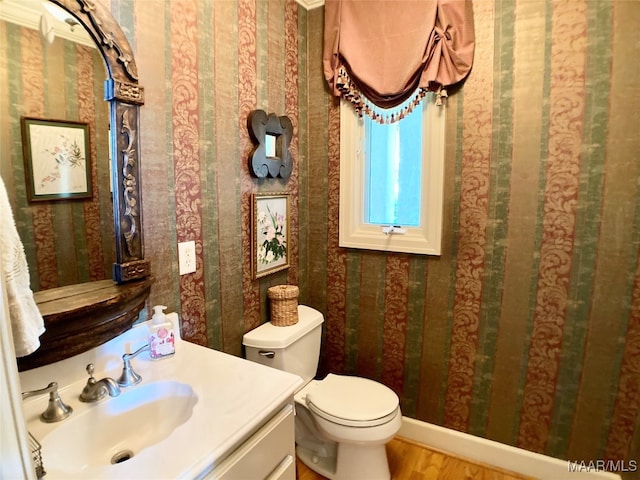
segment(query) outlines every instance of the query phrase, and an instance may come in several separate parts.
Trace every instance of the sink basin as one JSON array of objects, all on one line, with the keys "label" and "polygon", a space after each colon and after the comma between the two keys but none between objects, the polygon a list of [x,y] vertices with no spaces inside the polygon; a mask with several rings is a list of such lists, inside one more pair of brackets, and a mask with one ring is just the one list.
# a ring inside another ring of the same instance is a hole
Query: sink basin
[{"label": "sink basin", "polygon": [[[43,423],[40,416],[46,410],[48,395],[27,398],[21,403],[27,429],[40,444],[46,480],[188,480],[220,477],[252,444],[246,443],[288,402],[302,383],[301,378],[276,369],[266,367],[226,353],[182,340],[177,329],[175,338],[177,354],[157,361],[143,354],[134,360],[136,372],[143,378],[141,383],[123,389],[118,397],[105,398],[96,403],[79,402],[79,396],[87,381],[86,364],[94,363],[97,378],[118,376],[122,367],[121,352],[129,352],[148,341],[149,320],[138,324],[109,342],[82,354],[48,365],[20,372],[21,391],[37,390],[53,381],[58,382],[61,397],[65,403],[73,408],[72,416],[58,423]],[[178,318],[174,316],[174,325],[178,324]],[[0,463],[4,464],[4,449]]]},{"label": "sink basin", "polygon": [[75,413],[68,419],[62,422],[50,433],[41,439],[47,470],[62,472],[77,472],[88,469],[103,467],[129,460],[143,450],[167,438],[172,431],[188,420],[198,399],[190,385],[174,381],[159,381],[123,390],[119,396],[105,399],[95,404],[91,404],[85,411]]}]

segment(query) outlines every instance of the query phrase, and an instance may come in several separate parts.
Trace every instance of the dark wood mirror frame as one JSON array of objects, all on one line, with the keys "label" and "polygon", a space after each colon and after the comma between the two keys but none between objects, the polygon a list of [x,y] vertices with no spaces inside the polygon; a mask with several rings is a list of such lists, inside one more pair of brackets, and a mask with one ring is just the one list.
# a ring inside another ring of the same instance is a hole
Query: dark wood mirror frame
[{"label": "dark wood mirror frame", "polygon": [[38,292],[34,295],[45,321],[46,331],[41,338],[41,347],[31,355],[18,359],[18,370],[26,370],[67,358],[100,345],[131,328],[148,297],[153,279],[150,275],[150,264],[144,257],[141,203],[139,132],[139,107],[144,104],[144,89],[139,84],[136,64],[129,42],[111,13],[101,5],[90,0],[49,0],[73,15],[92,37],[105,61],[108,77],[105,83],[105,100],[110,103],[110,143],[114,154],[111,160],[116,256],[113,266],[113,280],[92,282]]},{"label": "dark wood mirror frame", "polygon": [[[278,116],[274,113],[267,114],[262,110],[254,110],[248,115],[247,126],[255,146],[250,156],[250,170],[257,178],[274,177],[289,178],[293,167],[293,163],[289,149],[293,133],[293,126],[291,120],[286,116]],[[270,155],[267,151],[267,137],[272,137],[275,155]]]}]

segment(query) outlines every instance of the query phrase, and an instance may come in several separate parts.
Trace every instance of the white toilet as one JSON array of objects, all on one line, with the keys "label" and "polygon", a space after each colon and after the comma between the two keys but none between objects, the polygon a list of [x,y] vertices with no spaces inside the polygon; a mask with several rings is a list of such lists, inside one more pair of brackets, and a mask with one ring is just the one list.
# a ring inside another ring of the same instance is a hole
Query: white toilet
[{"label": "white toilet", "polygon": [[324,380],[314,380],[319,360],[323,314],[309,307],[301,305],[298,307],[299,321],[295,325],[283,327],[266,323],[245,334],[243,338],[247,359],[299,375],[305,383],[294,396],[296,407],[296,453],[303,463],[316,472],[332,480],[388,480],[390,476],[385,445],[399,430],[402,420],[398,397],[391,389],[377,382],[360,377],[329,374]]}]

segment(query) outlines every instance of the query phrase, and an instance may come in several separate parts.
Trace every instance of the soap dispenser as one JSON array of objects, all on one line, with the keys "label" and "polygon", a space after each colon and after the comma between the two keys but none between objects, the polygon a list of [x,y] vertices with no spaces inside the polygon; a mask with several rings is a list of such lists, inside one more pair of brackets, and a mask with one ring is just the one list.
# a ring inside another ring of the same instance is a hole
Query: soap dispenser
[{"label": "soap dispenser", "polygon": [[167,307],[159,305],[153,307],[154,312],[150,327],[149,338],[150,358],[155,359],[175,354],[175,338],[173,328],[173,324],[163,312]]}]

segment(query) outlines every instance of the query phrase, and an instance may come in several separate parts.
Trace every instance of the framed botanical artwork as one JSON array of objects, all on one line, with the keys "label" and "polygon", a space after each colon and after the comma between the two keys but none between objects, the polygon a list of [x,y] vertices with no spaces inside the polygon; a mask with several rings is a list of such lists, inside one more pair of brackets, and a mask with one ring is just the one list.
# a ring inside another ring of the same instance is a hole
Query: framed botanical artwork
[{"label": "framed botanical artwork", "polygon": [[253,221],[252,230],[252,270],[253,278],[259,278],[275,272],[289,268],[289,195],[282,193],[260,193],[252,195],[252,207],[251,211]]},{"label": "framed botanical artwork", "polygon": [[28,200],[31,202],[57,200],[92,198],[91,166],[90,157],[89,124],[80,122],[44,119],[29,117],[21,117],[23,150]]}]

